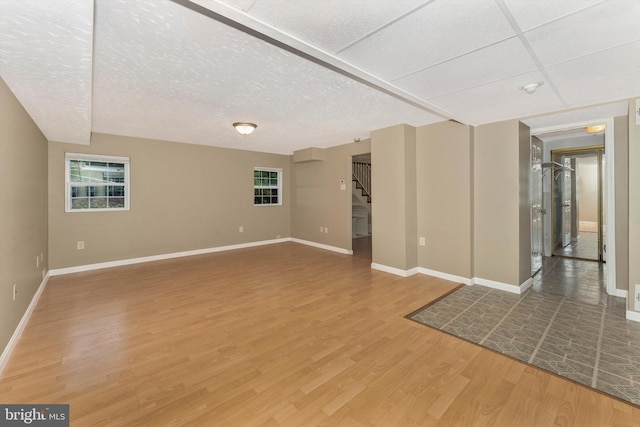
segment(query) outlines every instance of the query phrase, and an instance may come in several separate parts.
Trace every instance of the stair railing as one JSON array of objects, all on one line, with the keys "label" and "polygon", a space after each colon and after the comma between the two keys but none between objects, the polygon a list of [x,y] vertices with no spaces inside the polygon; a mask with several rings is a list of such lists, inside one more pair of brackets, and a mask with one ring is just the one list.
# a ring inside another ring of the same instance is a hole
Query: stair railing
[{"label": "stair railing", "polygon": [[366,195],[369,202],[371,201],[371,165],[367,163],[353,162],[352,169],[352,173],[358,187],[362,189],[364,195]]}]

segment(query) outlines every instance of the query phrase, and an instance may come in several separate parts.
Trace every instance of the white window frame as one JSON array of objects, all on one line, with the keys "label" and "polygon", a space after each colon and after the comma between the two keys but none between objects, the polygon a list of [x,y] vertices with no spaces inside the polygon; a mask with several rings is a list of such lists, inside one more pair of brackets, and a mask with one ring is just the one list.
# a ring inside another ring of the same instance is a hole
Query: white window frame
[{"label": "white window frame", "polygon": [[[282,206],[283,202],[282,197],[282,190],[283,170],[282,168],[262,167],[254,167],[254,174],[252,178],[255,179],[255,172],[258,171],[273,172],[277,172],[278,183],[277,186],[270,187],[260,186],[255,184],[255,180],[253,187],[254,191],[253,195],[254,199],[254,206]],[[255,189],[264,189],[267,188],[274,188],[278,190],[278,203],[265,203],[255,204]]]},{"label": "white window frame", "polygon": [[[111,156],[90,154],[72,153],[65,153],[65,212],[99,212],[126,211],[130,210],[130,157]],[[124,164],[124,207],[120,208],[96,208],[72,209],[72,187],[113,186],[113,184],[92,183],[72,182],[70,178],[71,169],[70,166],[72,160],[114,163],[120,163]]]}]

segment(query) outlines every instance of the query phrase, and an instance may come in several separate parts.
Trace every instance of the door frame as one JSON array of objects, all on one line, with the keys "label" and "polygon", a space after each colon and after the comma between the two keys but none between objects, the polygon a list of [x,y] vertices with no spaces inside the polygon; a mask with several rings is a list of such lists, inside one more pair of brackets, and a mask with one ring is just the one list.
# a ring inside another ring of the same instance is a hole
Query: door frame
[{"label": "door frame", "polygon": [[590,120],[585,122],[581,122],[545,127],[531,129],[530,134],[535,135],[552,132],[584,128],[591,125],[598,124],[605,124],[606,126],[604,133],[606,158],[605,156],[606,196],[607,228],[606,239],[608,268],[607,269],[607,277],[606,292],[611,295],[623,297],[627,297],[626,292],[617,289],[616,284],[616,269],[617,265],[616,260],[615,235],[616,230],[615,221],[615,175],[614,118],[611,117],[598,120]]},{"label": "door frame", "polygon": [[[597,191],[598,217],[597,223],[598,225],[598,259],[593,261],[602,262],[602,243],[601,239],[602,233],[602,222],[603,202],[606,207],[604,202],[602,182],[603,181],[601,159],[602,153],[606,152],[606,146],[602,145],[585,146],[552,150],[550,152],[551,161],[555,155],[567,155],[572,158],[571,154],[576,154],[593,153],[597,160],[598,178],[596,193]],[[552,256],[555,248],[554,244],[557,236],[555,234],[555,208],[551,213],[551,238]],[[555,197],[555,179],[552,179],[550,193],[552,205]],[[577,204],[573,204],[571,209],[577,209]]]}]

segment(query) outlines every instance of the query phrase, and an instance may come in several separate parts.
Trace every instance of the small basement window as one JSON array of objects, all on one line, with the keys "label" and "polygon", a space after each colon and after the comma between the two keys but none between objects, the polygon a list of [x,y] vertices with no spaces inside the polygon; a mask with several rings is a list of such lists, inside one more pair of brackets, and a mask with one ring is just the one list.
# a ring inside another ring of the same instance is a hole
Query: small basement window
[{"label": "small basement window", "polygon": [[254,169],[254,205],[258,206],[269,205],[282,205],[282,169],[270,168],[257,168]]},{"label": "small basement window", "polygon": [[66,212],[73,212],[129,210],[129,157],[122,157],[66,153],[65,157],[66,195]]}]

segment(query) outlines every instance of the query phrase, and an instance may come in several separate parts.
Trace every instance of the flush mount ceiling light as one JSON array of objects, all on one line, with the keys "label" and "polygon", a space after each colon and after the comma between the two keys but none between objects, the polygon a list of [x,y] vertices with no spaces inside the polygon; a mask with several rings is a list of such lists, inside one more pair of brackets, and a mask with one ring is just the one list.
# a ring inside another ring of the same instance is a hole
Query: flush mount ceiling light
[{"label": "flush mount ceiling light", "polygon": [[597,133],[602,131],[607,127],[603,124],[599,125],[596,125],[585,127],[585,131],[589,133]]},{"label": "flush mount ceiling light", "polygon": [[544,84],[544,82],[533,82],[525,85],[520,88],[525,91],[528,94],[533,94],[538,88]]},{"label": "flush mount ceiling light", "polygon": [[252,133],[257,127],[257,125],[253,123],[249,123],[238,122],[234,123],[233,122],[233,126],[236,130],[236,131],[242,135],[248,135]]}]

